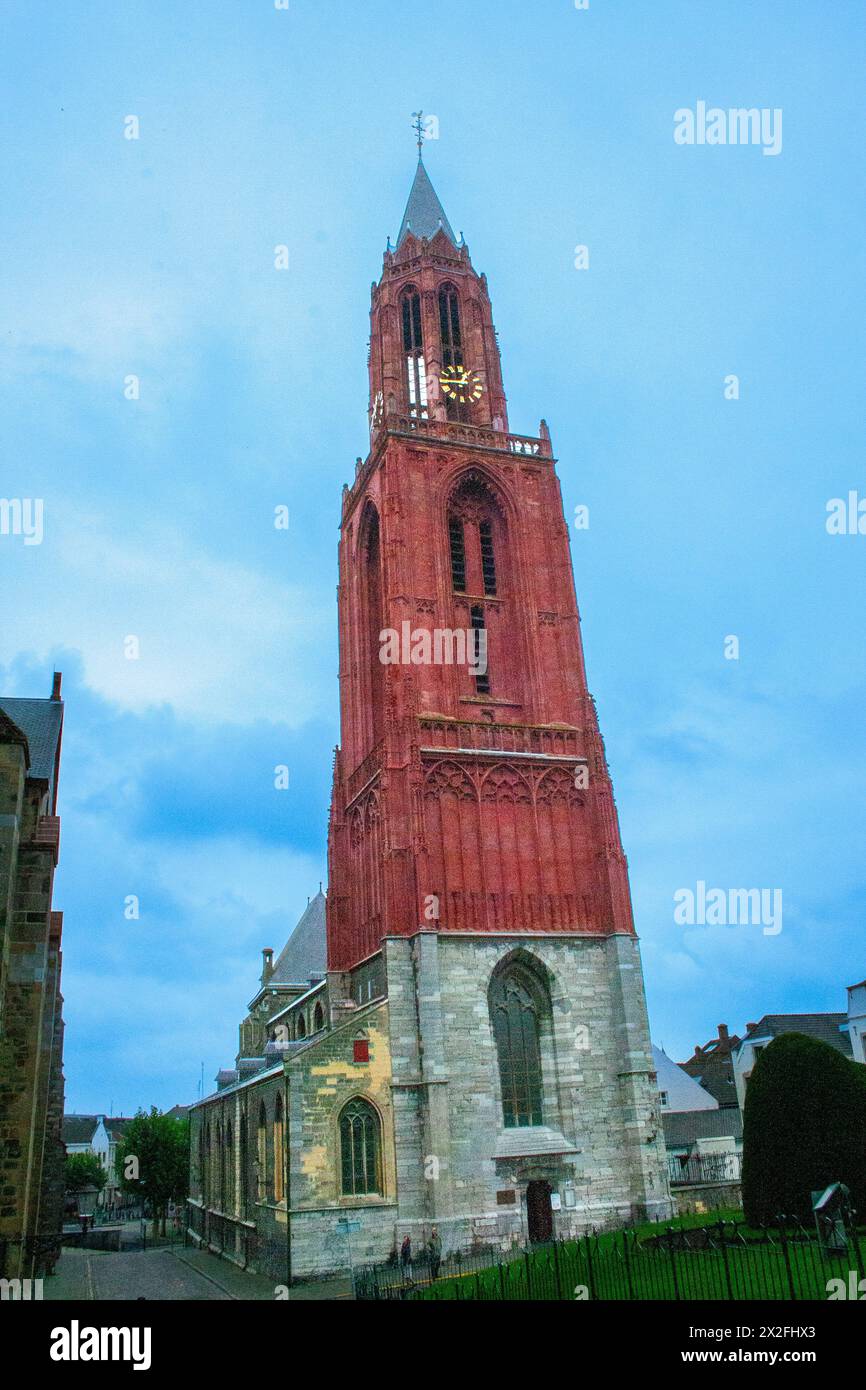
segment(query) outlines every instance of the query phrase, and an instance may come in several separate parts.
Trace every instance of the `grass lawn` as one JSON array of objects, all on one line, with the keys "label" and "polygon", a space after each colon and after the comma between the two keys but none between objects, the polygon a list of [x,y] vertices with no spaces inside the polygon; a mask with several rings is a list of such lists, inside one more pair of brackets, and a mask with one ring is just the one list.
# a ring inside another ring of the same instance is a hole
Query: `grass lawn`
[{"label": "grass lawn", "polygon": [[[787,1300],[794,1299],[827,1299],[827,1281],[833,1277],[847,1279],[849,1269],[858,1267],[855,1255],[833,1256],[822,1251],[814,1241],[790,1238],[783,1247],[776,1232],[771,1243],[738,1224],[747,1242],[715,1249],[685,1250],[639,1248],[640,1242],[667,1230],[707,1227],[722,1219],[730,1221],[743,1215],[733,1210],[643,1225],[625,1239],[621,1231],[508,1257],[491,1267],[448,1276],[417,1290],[416,1297],[439,1300],[552,1301],[573,1299],[663,1301],[703,1299],[718,1300]],[[866,1254],[861,1240],[861,1260]]]}]

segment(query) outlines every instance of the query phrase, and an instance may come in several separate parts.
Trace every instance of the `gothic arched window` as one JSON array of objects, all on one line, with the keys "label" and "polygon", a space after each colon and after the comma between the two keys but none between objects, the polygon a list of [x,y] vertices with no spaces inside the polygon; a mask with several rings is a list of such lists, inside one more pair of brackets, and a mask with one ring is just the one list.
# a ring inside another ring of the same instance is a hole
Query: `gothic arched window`
[{"label": "gothic arched window", "polygon": [[274,1201],[279,1202],[284,1198],[284,1169],[285,1157],[284,1134],[284,1112],[282,1096],[278,1095],[275,1104],[273,1136],[274,1172]]},{"label": "gothic arched window", "polygon": [[258,1180],[257,1184],[258,1202],[266,1201],[268,1187],[267,1156],[267,1119],[264,1102],[259,1107],[257,1138],[257,1174]]},{"label": "gothic arched window", "polygon": [[224,1210],[224,1183],[225,1179],[224,1162],[224,1153],[222,1139],[222,1125],[217,1121],[215,1132],[216,1148],[216,1204],[219,1210]]},{"label": "gothic arched window", "polygon": [[235,1180],[233,1134],[232,1125],[230,1121],[226,1123],[225,1140],[225,1192],[224,1209],[230,1212],[234,1209],[234,1194]]},{"label": "gothic arched window", "polygon": [[239,1176],[240,1180],[239,1199],[240,1215],[245,1218],[248,1214],[249,1181],[248,1176],[248,1153],[246,1116],[242,1115],[240,1120],[239,1131]]},{"label": "gothic arched window", "polygon": [[314,1031],[317,1032],[321,1031],[324,1027],[324,1014],[321,1003],[317,1002],[314,1013]]},{"label": "gothic arched window", "polygon": [[374,506],[368,503],[364,511],[363,532],[360,540],[363,559],[363,596],[367,611],[366,633],[361,632],[367,698],[365,702],[369,724],[369,733],[374,744],[379,741],[383,733],[384,703],[384,667],[380,659],[381,634],[383,627],[383,609],[381,565],[382,561],[379,516]]},{"label": "gothic arched window", "polygon": [[401,298],[401,310],[403,345],[406,364],[406,376],[408,407],[410,415],[426,420],[428,403],[426,369],[424,351],[420,295],[415,286],[406,286]]},{"label": "gothic arched window", "polygon": [[489,1008],[499,1067],[504,1124],[508,1128],[543,1124],[541,1053],[540,1048],[540,1021],[545,1003],[541,989],[529,971],[514,963],[493,977],[489,992]]},{"label": "gothic arched window", "polygon": [[349,1102],[341,1112],[339,1120],[342,1190],[343,1196],[357,1196],[382,1193],[381,1167],[381,1134],[378,1114],[370,1103],[357,1097]]},{"label": "gothic arched window", "polygon": [[203,1124],[199,1132],[199,1171],[201,1200],[206,1204],[208,1195],[207,1170],[209,1139],[205,1136],[209,1136],[209,1128]]}]

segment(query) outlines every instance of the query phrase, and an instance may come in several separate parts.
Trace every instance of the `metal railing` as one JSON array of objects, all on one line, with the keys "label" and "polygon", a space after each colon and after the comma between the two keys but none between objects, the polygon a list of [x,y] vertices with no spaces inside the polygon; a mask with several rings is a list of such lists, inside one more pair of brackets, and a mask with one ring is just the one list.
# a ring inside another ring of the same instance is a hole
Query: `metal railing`
[{"label": "metal railing", "polygon": [[866,1267],[866,1236],[850,1230],[845,1253],[833,1253],[797,1222],[784,1222],[755,1233],[739,1223],[721,1221],[701,1228],[668,1228],[644,1238],[629,1230],[610,1235],[592,1234],[577,1240],[500,1252],[454,1252],[433,1271],[427,1256],[403,1269],[396,1258],[384,1265],[363,1267],[356,1271],[356,1298],[364,1300],[536,1301],[595,1300],[678,1301],[826,1300],[837,1279],[847,1288],[859,1287]]},{"label": "metal railing", "polygon": [[741,1175],[741,1156],[735,1152],[728,1152],[690,1155],[688,1157],[668,1154],[669,1175],[672,1186],[739,1182]]}]

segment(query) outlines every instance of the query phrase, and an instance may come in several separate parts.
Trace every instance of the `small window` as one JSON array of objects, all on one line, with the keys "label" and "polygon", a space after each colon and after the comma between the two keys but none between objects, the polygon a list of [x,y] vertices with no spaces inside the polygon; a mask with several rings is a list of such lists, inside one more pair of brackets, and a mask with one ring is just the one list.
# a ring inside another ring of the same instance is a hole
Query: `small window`
[{"label": "small window", "polygon": [[321,1003],[317,1003],[315,1008],[314,1017],[314,1031],[317,1032],[321,1031],[324,1027],[324,1015]]},{"label": "small window", "polygon": [[303,1014],[299,1014],[297,1021],[297,1036],[299,1039],[305,1037],[306,1033],[306,1022]]},{"label": "small window", "polygon": [[355,1040],[353,1044],[353,1061],[356,1063],[365,1063],[369,1061],[369,1042],[364,1038],[363,1040]]}]

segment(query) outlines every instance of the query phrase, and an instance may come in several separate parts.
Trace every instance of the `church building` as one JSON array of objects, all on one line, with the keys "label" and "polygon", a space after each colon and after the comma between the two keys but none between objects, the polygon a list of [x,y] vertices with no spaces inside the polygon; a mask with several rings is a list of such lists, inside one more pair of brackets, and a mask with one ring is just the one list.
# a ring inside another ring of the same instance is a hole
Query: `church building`
[{"label": "church building", "polygon": [[488,284],[453,231],[418,151],[418,166],[398,237],[372,290],[368,454],[343,492],[339,551],[340,745],[335,754],[329,833],[329,891],[313,898],[277,961],[267,949],[233,1069],[219,1073],[216,1092],[192,1108],[190,1230],[195,1240],[281,1282],[346,1267],[348,1239],[356,1262],[386,1260],[408,1233],[417,1249],[437,1226],[444,1251],[543,1240],[670,1213],[667,1165],[625,857],[595,704],[587,688],[567,527],[547,425],[531,436],[511,433]]}]

